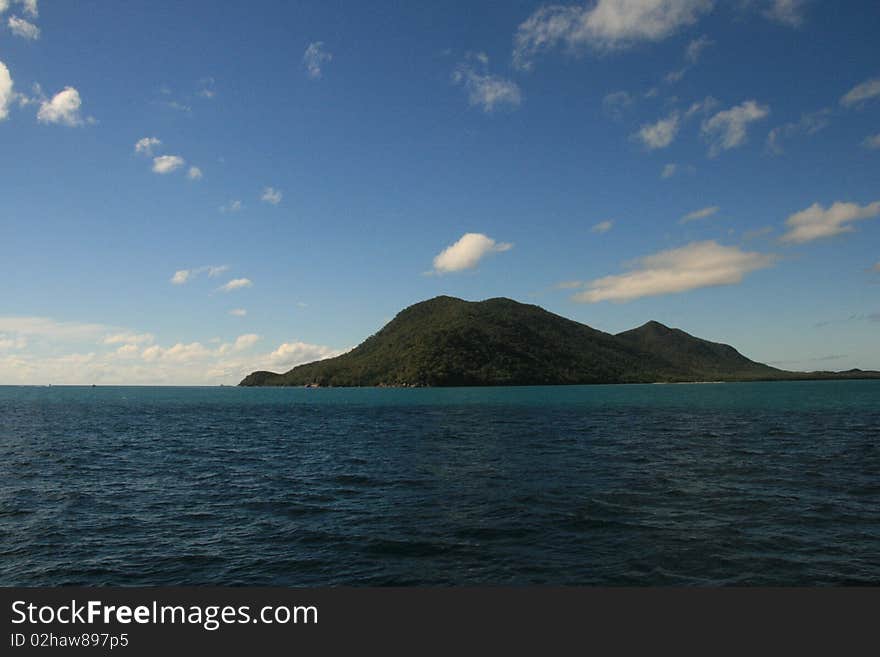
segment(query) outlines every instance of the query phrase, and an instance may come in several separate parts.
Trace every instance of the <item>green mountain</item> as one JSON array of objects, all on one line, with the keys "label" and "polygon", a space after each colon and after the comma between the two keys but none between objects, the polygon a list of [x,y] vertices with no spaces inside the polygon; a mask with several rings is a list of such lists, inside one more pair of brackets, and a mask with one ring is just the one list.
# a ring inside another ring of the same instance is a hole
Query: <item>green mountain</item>
[{"label": "green mountain", "polygon": [[[539,307],[501,298],[473,302],[442,296],[407,307],[378,332],[351,351],[338,357],[301,365],[282,374],[260,371],[248,375],[239,385],[246,386],[448,386],[520,385],[758,380],[799,378],[796,374],[751,361],[730,346],[709,342],[653,321],[615,336],[554,314]],[[815,373],[800,378],[827,378],[823,373]]]}]

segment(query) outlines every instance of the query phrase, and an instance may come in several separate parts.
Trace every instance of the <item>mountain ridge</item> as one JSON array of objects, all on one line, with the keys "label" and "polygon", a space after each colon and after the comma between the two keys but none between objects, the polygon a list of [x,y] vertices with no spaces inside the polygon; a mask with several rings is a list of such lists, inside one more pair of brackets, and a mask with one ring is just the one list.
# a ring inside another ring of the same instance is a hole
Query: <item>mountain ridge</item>
[{"label": "mountain ridge", "polygon": [[377,386],[404,387],[539,385],[721,381],[789,380],[800,378],[880,378],[879,372],[807,373],[788,372],[748,359],[731,346],[702,339],[652,320],[641,326],[615,335],[606,333],[535,306],[500,297],[471,302],[448,296],[440,296],[405,307],[388,323],[349,352],[336,357],[299,365],[282,374],[257,370],[241,380],[240,386],[285,386],[346,387]]}]

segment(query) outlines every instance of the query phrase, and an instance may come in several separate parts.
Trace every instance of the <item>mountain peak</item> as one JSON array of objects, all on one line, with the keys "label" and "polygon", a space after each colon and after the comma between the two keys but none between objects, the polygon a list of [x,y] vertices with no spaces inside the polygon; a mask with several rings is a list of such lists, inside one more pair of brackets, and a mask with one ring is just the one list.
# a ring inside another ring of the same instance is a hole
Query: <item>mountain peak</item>
[{"label": "mountain peak", "polygon": [[298,366],[283,374],[257,372],[243,380],[242,385],[395,386],[480,386],[655,382],[752,379],[771,376],[779,370],[751,361],[728,346],[705,341],[654,321],[615,336],[554,314],[542,308],[503,297],[474,302],[444,295],[416,303],[399,312],[392,321],[351,351],[337,357]]}]

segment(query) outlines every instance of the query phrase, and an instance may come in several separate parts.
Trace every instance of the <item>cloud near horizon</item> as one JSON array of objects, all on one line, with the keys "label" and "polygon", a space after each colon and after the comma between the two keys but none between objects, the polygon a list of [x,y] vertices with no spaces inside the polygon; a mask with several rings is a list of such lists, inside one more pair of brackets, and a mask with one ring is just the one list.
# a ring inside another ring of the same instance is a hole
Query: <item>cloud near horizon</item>
[{"label": "cloud near horizon", "polygon": [[587,289],[572,296],[573,301],[585,303],[595,303],[603,301],[625,302],[644,297],[655,296],[684,292],[701,288],[737,284],[749,273],[772,266],[776,259],[775,255],[744,251],[737,247],[721,245],[712,241],[694,242],[679,248],[662,251],[636,260],[631,271],[623,274],[607,276],[583,284]]},{"label": "cloud near horizon", "polygon": [[[0,379],[9,384],[49,384],[87,385],[96,383],[108,385],[201,385],[236,384],[249,373],[256,370],[286,371],[296,365],[335,356],[349,351],[300,341],[283,342],[274,349],[262,352],[254,350],[261,339],[257,334],[245,334],[211,347],[202,342],[178,342],[166,347],[154,343],[154,335],[130,331],[100,336],[110,328],[102,325],[60,322],[45,318],[2,317],[0,327],[22,329],[25,333],[0,334]],[[32,330],[36,330],[48,340],[50,348],[45,354],[19,351],[27,344],[24,335],[33,335]],[[85,346],[84,350],[70,351],[74,342]]]},{"label": "cloud near horizon", "polygon": [[433,259],[434,273],[447,273],[460,271],[476,267],[482,258],[490,254],[504,252],[514,247],[512,243],[500,243],[482,233],[466,233],[457,241],[446,248]]}]

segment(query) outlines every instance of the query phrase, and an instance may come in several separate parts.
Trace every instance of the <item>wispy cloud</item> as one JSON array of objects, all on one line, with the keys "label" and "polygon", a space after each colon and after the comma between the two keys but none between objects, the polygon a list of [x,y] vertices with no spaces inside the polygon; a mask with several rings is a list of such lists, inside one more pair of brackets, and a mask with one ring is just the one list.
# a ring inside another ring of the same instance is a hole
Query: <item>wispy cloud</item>
[{"label": "wispy cloud", "polygon": [[575,301],[589,303],[608,301],[624,302],[644,297],[684,292],[700,288],[735,284],[740,283],[747,274],[771,266],[775,260],[775,255],[744,251],[737,247],[721,245],[714,241],[692,242],[684,247],[664,251],[638,259],[630,272],[597,279],[585,284],[588,288],[572,297]]},{"label": "wispy cloud", "polygon": [[128,344],[140,345],[143,344],[150,344],[154,342],[155,336],[151,333],[142,333],[140,334],[129,332],[109,334],[103,338],[102,343],[107,345]]},{"label": "wispy cloud", "polygon": [[219,209],[221,213],[236,213],[243,209],[243,203],[239,200],[231,200],[226,204],[220,207]]},{"label": "wispy cloud", "polygon": [[513,63],[516,67],[525,70],[532,70],[534,58],[539,54],[560,47],[571,53],[577,53],[588,47],[603,52],[627,48],[641,42],[659,41],[672,35],[682,28],[696,23],[700,17],[712,9],[712,0],[599,0],[583,6],[550,5],[541,7],[519,26],[514,37]]},{"label": "wispy cloud", "polygon": [[247,309],[237,308],[229,311],[228,315],[229,314],[236,317],[245,317],[247,314]]},{"label": "wispy cloud", "polygon": [[862,106],[868,101],[880,97],[880,78],[873,78],[858,85],[853,88],[840,99],[840,104],[845,107],[849,108]]},{"label": "wispy cloud", "polygon": [[138,140],[135,144],[135,153],[152,157],[154,149],[162,145],[161,140],[155,137],[145,137]]},{"label": "wispy cloud", "polygon": [[603,109],[610,117],[616,120],[622,120],[627,111],[631,109],[635,103],[635,100],[631,94],[625,91],[617,91],[605,95],[603,99]]},{"label": "wispy cloud", "polygon": [[228,271],[229,267],[225,265],[216,266],[213,265],[209,266],[203,266],[191,269],[187,269],[177,270],[171,278],[170,283],[177,285],[183,285],[201,274],[206,273],[211,278],[218,276]]},{"label": "wispy cloud", "polygon": [[771,113],[768,106],[759,104],[753,100],[749,100],[727,110],[721,111],[703,122],[701,132],[710,145],[709,156],[717,156],[720,152],[742,146],[747,140],[747,131],[750,124],[765,118]]},{"label": "wispy cloud", "polygon": [[212,99],[216,96],[215,83],[215,79],[212,77],[204,77],[199,80],[196,85],[196,92],[199,97],[207,99]]},{"label": "wispy cloud", "polygon": [[252,287],[253,284],[251,280],[247,278],[237,278],[229,281],[218,289],[224,292],[229,292],[241,289]]},{"label": "wispy cloud", "polygon": [[311,42],[305,51],[303,58],[303,62],[308,76],[313,79],[318,79],[322,77],[324,64],[332,61],[333,55],[325,49],[323,41]]},{"label": "wispy cloud", "polygon": [[804,21],[804,11],[808,0],[768,0],[768,5],[763,13],[769,19],[790,27],[799,27]]},{"label": "wispy cloud", "polygon": [[666,163],[661,172],[661,179],[668,179],[674,176],[678,169],[678,165],[674,163]]},{"label": "wispy cloud", "polygon": [[35,40],[39,38],[40,34],[40,29],[34,24],[24,19],[22,19],[16,16],[10,16],[8,20],[8,26],[12,33],[22,38],[29,40]]},{"label": "wispy cloud", "polygon": [[612,229],[614,225],[614,220],[606,220],[596,224],[591,228],[591,232],[602,234],[606,233]]},{"label": "wispy cloud", "polygon": [[861,144],[866,148],[874,150],[880,149],[880,133],[866,137]]},{"label": "wispy cloud", "polygon": [[112,328],[102,324],[81,322],[60,321],[45,317],[25,316],[0,316],[0,333],[24,337],[40,337],[58,341],[62,340],[71,341],[87,340],[92,341],[107,333]]},{"label": "wispy cloud", "polygon": [[685,60],[691,65],[695,65],[699,60],[703,52],[710,47],[714,45],[715,42],[706,35],[703,35],[698,38],[690,41],[685,51]]},{"label": "wispy cloud", "polygon": [[282,199],[282,192],[272,187],[265,187],[262,192],[260,200],[271,205],[279,205]]},{"label": "wispy cloud", "polygon": [[187,172],[187,178],[191,180],[199,180],[203,178],[203,172],[199,167],[195,166],[190,166]]},{"label": "wispy cloud", "polygon": [[500,107],[517,108],[522,103],[522,93],[518,85],[511,80],[489,73],[488,68],[488,57],[483,53],[469,54],[468,60],[459,64],[452,75],[452,82],[463,86],[468,93],[469,105],[479,107],[486,113],[491,113]]},{"label": "wispy cloud", "polygon": [[460,271],[476,267],[482,258],[490,254],[508,251],[514,246],[509,243],[500,243],[482,233],[466,233],[457,241],[443,250],[433,259],[434,273],[447,273]]},{"label": "wispy cloud", "polygon": [[721,209],[717,206],[710,206],[689,213],[683,216],[679,220],[680,225],[710,217],[716,214]]},{"label": "wispy cloud", "polygon": [[864,206],[853,203],[837,201],[827,209],[816,203],[806,209],[790,215],[785,222],[789,230],[780,238],[782,242],[803,243],[830,237],[855,230],[851,223],[856,221],[869,219],[880,215],[880,200]]},{"label": "wispy cloud", "polygon": [[801,135],[813,135],[829,125],[831,111],[828,107],[819,111],[803,114],[797,122],[790,122],[771,130],[768,135],[766,144],[769,152],[777,155],[783,153],[783,142]]}]

